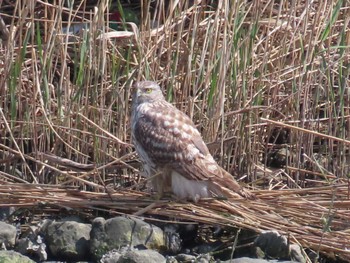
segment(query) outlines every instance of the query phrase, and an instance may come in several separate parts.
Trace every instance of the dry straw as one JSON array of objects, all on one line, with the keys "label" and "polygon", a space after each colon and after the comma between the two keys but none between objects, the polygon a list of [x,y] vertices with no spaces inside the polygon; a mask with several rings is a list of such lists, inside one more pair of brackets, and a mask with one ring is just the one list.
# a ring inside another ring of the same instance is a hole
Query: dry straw
[{"label": "dry straw", "polygon": [[163,221],[179,223],[199,223],[234,228],[250,229],[259,233],[266,230],[276,230],[289,237],[290,241],[323,253],[331,257],[336,255],[341,259],[350,260],[350,252],[348,248],[350,237],[349,229],[350,214],[348,209],[350,205],[348,184],[344,183],[315,189],[311,188],[283,190],[258,190],[254,191],[257,197],[254,201],[242,199],[222,200],[209,199],[201,200],[198,204],[176,201],[166,198],[156,201],[145,192],[126,190],[111,190],[105,193],[81,191],[75,188],[70,188],[46,185],[18,184],[3,184],[0,188],[0,206],[11,206],[25,208],[36,208],[37,216],[50,212],[54,214],[68,213],[74,211],[86,216],[87,211],[92,218],[91,211],[98,211],[105,212],[111,215],[126,215],[142,217],[149,221]]}]

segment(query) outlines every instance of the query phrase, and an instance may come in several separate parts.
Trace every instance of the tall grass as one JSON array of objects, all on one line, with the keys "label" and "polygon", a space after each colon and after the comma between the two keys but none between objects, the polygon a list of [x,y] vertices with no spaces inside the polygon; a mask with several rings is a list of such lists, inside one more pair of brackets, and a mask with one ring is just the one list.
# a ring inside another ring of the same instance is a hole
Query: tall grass
[{"label": "tall grass", "polygon": [[[53,4],[41,1],[19,1],[0,3],[0,16],[6,26],[1,28],[1,32],[9,31],[8,40],[4,36],[0,45],[0,102],[4,115],[1,120],[1,136],[0,145],[2,180],[50,183],[77,184],[88,189],[97,189],[108,184],[129,185],[138,180],[138,166],[131,162],[135,157],[129,135],[131,83],[136,80],[148,79],[157,81],[162,87],[167,99],[192,118],[217,161],[234,174],[255,186],[269,182],[271,187],[281,187],[280,180],[291,187],[318,185],[319,174],[332,175],[339,179],[349,175],[349,33],[349,6],[347,1],[209,1],[143,1],[130,7],[141,20],[137,27],[127,23],[119,28],[135,33],[129,37],[108,37],[108,12],[121,11],[131,6],[122,1],[115,7],[107,1],[72,1],[70,5],[63,5],[64,1]],[[271,166],[268,159],[282,148],[286,153],[286,160],[276,168]],[[66,34],[67,30],[83,22],[87,28],[75,34]],[[311,131],[343,139],[343,141],[313,134]],[[93,164],[96,169],[85,171],[82,164]]]}]

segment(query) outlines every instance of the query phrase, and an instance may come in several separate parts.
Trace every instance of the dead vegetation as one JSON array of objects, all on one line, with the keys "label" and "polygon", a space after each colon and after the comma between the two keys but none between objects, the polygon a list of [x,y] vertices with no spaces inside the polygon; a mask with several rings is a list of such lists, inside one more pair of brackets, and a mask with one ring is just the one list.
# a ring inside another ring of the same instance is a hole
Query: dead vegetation
[{"label": "dead vegetation", "polygon": [[[113,6],[107,1],[76,1],[70,6],[57,1],[6,1],[0,2],[0,157],[1,206],[34,207],[41,205],[55,205],[88,211],[101,209],[112,214],[162,215],[172,220],[179,220],[244,227],[260,232],[267,229],[276,229],[291,236],[292,240],[317,251],[349,260],[349,191],[348,186],[349,166],[350,124],[349,87],[350,3],[346,1],[198,1],[140,1],[137,5],[124,2]],[[129,137],[130,83],[137,79],[156,80],[163,88],[168,100],[193,118],[213,154],[223,166],[252,188],[258,197],[256,201],[203,201],[197,205],[163,200],[156,203],[144,190],[144,180],[139,177],[139,166]],[[116,32],[108,28],[115,12],[128,20],[139,24],[120,23]]]}]

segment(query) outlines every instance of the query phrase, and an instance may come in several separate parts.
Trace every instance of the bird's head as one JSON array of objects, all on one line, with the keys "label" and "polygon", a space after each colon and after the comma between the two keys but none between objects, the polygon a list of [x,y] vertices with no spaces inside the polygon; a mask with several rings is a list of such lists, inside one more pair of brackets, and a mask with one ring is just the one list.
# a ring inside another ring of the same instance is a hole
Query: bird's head
[{"label": "bird's head", "polygon": [[159,85],[157,83],[150,81],[142,81],[138,82],[135,82],[133,86],[134,90],[133,101],[136,105],[138,105],[145,102],[153,102],[159,100],[164,100],[164,97],[161,90]]}]

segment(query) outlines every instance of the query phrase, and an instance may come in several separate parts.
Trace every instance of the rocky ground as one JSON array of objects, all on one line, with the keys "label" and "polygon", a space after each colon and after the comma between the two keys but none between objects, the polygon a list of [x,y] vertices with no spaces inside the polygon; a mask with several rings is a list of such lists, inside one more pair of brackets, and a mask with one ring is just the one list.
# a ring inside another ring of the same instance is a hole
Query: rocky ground
[{"label": "rocky ground", "polygon": [[286,237],[280,235],[273,230],[260,235],[234,229],[229,230],[218,227],[203,226],[195,224],[156,223],[152,224],[138,218],[126,216],[121,216],[108,219],[97,217],[90,224],[75,216],[71,216],[58,220],[48,219],[42,220],[35,225],[31,225],[24,230],[20,223],[15,224],[6,223],[4,218],[0,223],[0,241],[3,249],[0,253],[0,262],[95,262],[112,263],[133,262],[137,263],[158,262],[251,262],[289,262],[293,261],[306,262],[298,245],[290,245]]}]

